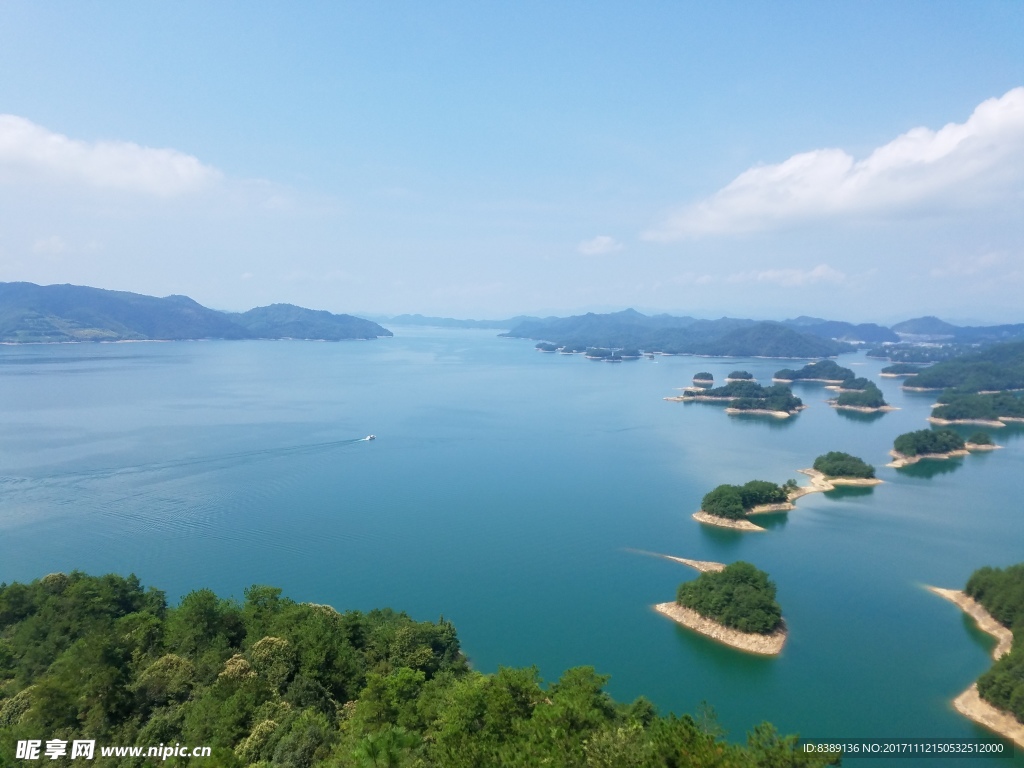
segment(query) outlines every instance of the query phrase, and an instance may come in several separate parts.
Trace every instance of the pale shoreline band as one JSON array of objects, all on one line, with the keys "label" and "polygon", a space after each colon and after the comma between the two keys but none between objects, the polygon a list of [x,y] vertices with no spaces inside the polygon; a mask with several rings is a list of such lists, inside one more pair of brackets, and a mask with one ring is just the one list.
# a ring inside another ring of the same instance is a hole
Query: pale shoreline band
[{"label": "pale shoreline band", "polygon": [[[960,714],[1010,740],[1020,747],[1024,747],[1024,727],[1012,714],[999,709],[981,698],[976,683],[972,685],[953,700],[954,707]],[[997,660],[1009,652],[1013,639],[1012,633],[998,622],[983,606],[962,591],[935,587],[925,585],[928,590],[952,602],[973,618],[980,629],[996,638],[998,642],[992,652],[993,659]]]}]

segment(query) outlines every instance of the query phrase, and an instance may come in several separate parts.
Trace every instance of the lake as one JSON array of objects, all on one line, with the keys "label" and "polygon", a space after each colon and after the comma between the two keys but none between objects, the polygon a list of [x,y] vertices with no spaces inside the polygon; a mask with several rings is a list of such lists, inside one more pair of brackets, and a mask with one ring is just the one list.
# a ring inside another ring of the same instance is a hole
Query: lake
[{"label": "lake", "polygon": [[[924,427],[934,394],[901,392],[899,380],[877,377],[885,362],[847,354],[838,361],[877,381],[897,411],[874,417],[837,412],[823,401],[832,394],[816,383],[793,385],[809,408],[790,420],[728,416],[716,405],[665,402],[699,370],[711,370],[718,381],[739,367],[765,382],[788,361],[660,356],[616,365],[535,351],[532,342],[497,338],[496,332],[395,327],[395,339],[339,343],[251,341],[0,346],[0,581],[28,580],[56,571],[133,572],[174,599],[203,586],[237,599],[254,582],[279,586],[293,599],[364,610],[388,605],[421,620],[451,619],[475,668],[536,665],[549,682],[569,666],[590,665],[611,676],[608,689],[619,700],[645,695],[663,711],[694,712],[706,701],[735,741],[762,719],[809,737],[978,737],[988,735],[953,710],[949,701],[989,666],[993,640],[922,584],[960,588],[975,568],[1023,561],[1024,430],[1017,427],[991,431],[1004,450],[897,470],[884,467],[895,435]],[[642,552],[758,565],[774,579],[791,635],[781,657],[764,659],[739,653],[679,627],[651,610],[697,572]],[[690,519],[705,493],[719,483],[762,479],[783,482],[826,450],[845,450],[876,465],[884,485],[802,497],[790,513],[757,517],[767,532],[745,533],[703,526]]]}]

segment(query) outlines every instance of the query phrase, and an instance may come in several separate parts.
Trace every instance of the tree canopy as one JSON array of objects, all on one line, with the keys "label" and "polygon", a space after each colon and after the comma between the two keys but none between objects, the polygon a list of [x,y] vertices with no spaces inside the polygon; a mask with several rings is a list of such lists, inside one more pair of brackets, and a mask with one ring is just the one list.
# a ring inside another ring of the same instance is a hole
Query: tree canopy
[{"label": "tree canopy", "polygon": [[[557,766],[569,768],[603,766],[754,768],[769,765],[823,765],[797,751],[794,737],[780,738],[769,724],[754,728],[745,746],[729,744],[688,716],[662,716],[642,697],[629,705],[616,702],[603,690],[608,678],[587,667],[570,668],[558,681],[545,686],[535,668],[500,670],[492,675],[469,670],[453,626],[446,621],[418,622],[392,609],[340,613],[328,606],[296,603],[271,586],[251,586],[241,604],[201,588],[170,607],[161,591],[143,588],[136,577],[90,576],[76,572],[51,575],[31,583],[0,584],[0,765],[8,765],[18,739],[96,739],[98,745],[148,746],[175,742],[213,747],[211,765],[355,768],[359,766],[444,766],[454,768]],[[98,747],[96,765],[150,766],[146,758],[101,759]],[[186,759],[170,758],[168,766],[185,766]]]},{"label": "tree canopy", "polygon": [[703,572],[695,581],[681,583],[677,592],[677,603],[726,626],[743,632],[767,634],[778,628],[781,622],[781,609],[776,600],[776,588],[765,573],[748,562],[738,561],[717,572]]},{"label": "tree canopy", "polygon": [[999,708],[1011,712],[1019,720],[1024,721],[1024,645],[1020,640],[1024,630],[1024,562],[1005,568],[983,567],[972,574],[965,587],[965,592],[976,600],[998,621],[1014,633],[1014,639],[1011,651],[1000,659],[977,680],[979,694],[987,701]]},{"label": "tree canopy", "polygon": [[727,519],[742,519],[749,510],[758,505],[786,502],[788,496],[785,488],[769,481],[752,480],[741,486],[726,484],[720,485],[704,496],[701,503],[701,509],[708,514]]},{"label": "tree canopy", "polygon": [[925,429],[900,435],[894,441],[894,450],[899,453],[911,457],[926,454],[937,454],[946,453],[964,449],[965,441],[954,431],[947,429],[933,430]]},{"label": "tree canopy", "polygon": [[875,477],[875,468],[861,459],[845,452],[831,451],[817,457],[812,465],[814,469],[829,477],[841,477],[870,479]]}]

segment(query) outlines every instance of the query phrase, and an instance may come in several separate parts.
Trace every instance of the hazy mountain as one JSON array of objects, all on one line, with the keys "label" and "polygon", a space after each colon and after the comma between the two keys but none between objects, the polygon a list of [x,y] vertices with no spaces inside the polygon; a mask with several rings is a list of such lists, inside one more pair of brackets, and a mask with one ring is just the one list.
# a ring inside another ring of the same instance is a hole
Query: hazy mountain
[{"label": "hazy mountain", "polygon": [[153,297],[134,293],[70,285],[41,286],[30,283],[0,283],[0,340],[8,342],[52,342],[87,341],[276,338],[314,338],[319,339],[368,338],[392,335],[389,331],[367,320],[284,305],[275,305],[241,314],[229,314],[207,308],[184,296]]},{"label": "hazy mountain", "polygon": [[900,340],[899,335],[891,329],[872,323],[854,324],[842,321],[826,320],[819,318],[803,316],[793,319],[782,321],[782,324],[802,332],[828,339],[852,342],[869,342],[873,343],[888,342],[896,342]]}]

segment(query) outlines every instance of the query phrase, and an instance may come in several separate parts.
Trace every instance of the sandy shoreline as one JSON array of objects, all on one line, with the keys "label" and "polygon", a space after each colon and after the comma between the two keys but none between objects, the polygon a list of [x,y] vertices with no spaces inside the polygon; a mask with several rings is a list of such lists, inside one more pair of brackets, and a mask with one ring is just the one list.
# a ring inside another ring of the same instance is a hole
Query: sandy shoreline
[{"label": "sandy shoreline", "polygon": [[725,569],[726,564],[712,561],[706,561],[689,559],[645,550],[627,548],[625,551],[672,561],[688,566],[702,572],[717,572]]},{"label": "sandy shoreline", "polygon": [[758,531],[763,532],[766,530],[758,526],[745,519],[735,520],[714,516],[707,513],[702,510],[700,510],[692,515],[693,519],[705,524],[726,528],[748,531]]},{"label": "sandy shoreline", "polygon": [[911,377],[917,375],[917,372],[907,373],[886,373],[882,372],[884,373],[879,373],[879,377],[892,378]]},{"label": "sandy shoreline", "polygon": [[842,384],[844,380],[834,380],[818,378],[807,378],[789,379],[774,377],[773,376],[772,381],[778,383],[782,383],[791,384],[795,382],[816,382],[837,385]]},{"label": "sandy shoreline", "polygon": [[746,652],[762,655],[776,655],[781,652],[787,637],[787,630],[784,623],[772,633],[766,635],[742,632],[724,626],[674,602],[655,604],[655,610],[683,626],[729,646]]},{"label": "sandy shoreline", "polygon": [[957,424],[966,425],[977,425],[995,428],[1003,428],[1007,425],[1001,421],[996,420],[978,419],[962,419],[948,420],[933,416],[928,416],[927,421],[933,424],[945,426]]},{"label": "sandy shoreline", "polygon": [[727,407],[724,413],[731,415],[751,414],[754,415],[767,415],[779,418],[789,418],[796,414],[785,411],[780,411],[764,409],[740,409]]},{"label": "sandy shoreline", "polygon": [[885,465],[892,468],[900,468],[914,464],[922,460],[928,459],[945,460],[953,457],[969,455],[970,451],[966,449],[952,451],[945,453],[921,454],[911,457],[893,450],[889,452],[895,460]]},{"label": "sandy shoreline", "polygon": [[828,404],[835,409],[846,410],[864,413],[868,413],[885,412],[899,410],[899,408],[894,406],[888,405],[877,407],[873,407],[846,405],[841,405],[831,399]]},{"label": "sandy shoreline", "polygon": [[[1024,747],[1024,727],[1012,714],[999,709],[981,698],[977,688],[977,683],[973,683],[970,687],[955,698],[953,702],[955,709],[961,714],[1002,736],[1011,740],[1020,747]],[[979,628],[997,639],[997,644],[992,651],[992,658],[996,661],[1010,651],[1013,639],[1012,633],[992,617],[984,607],[962,591],[926,586],[928,590],[954,603],[975,620]]]}]

